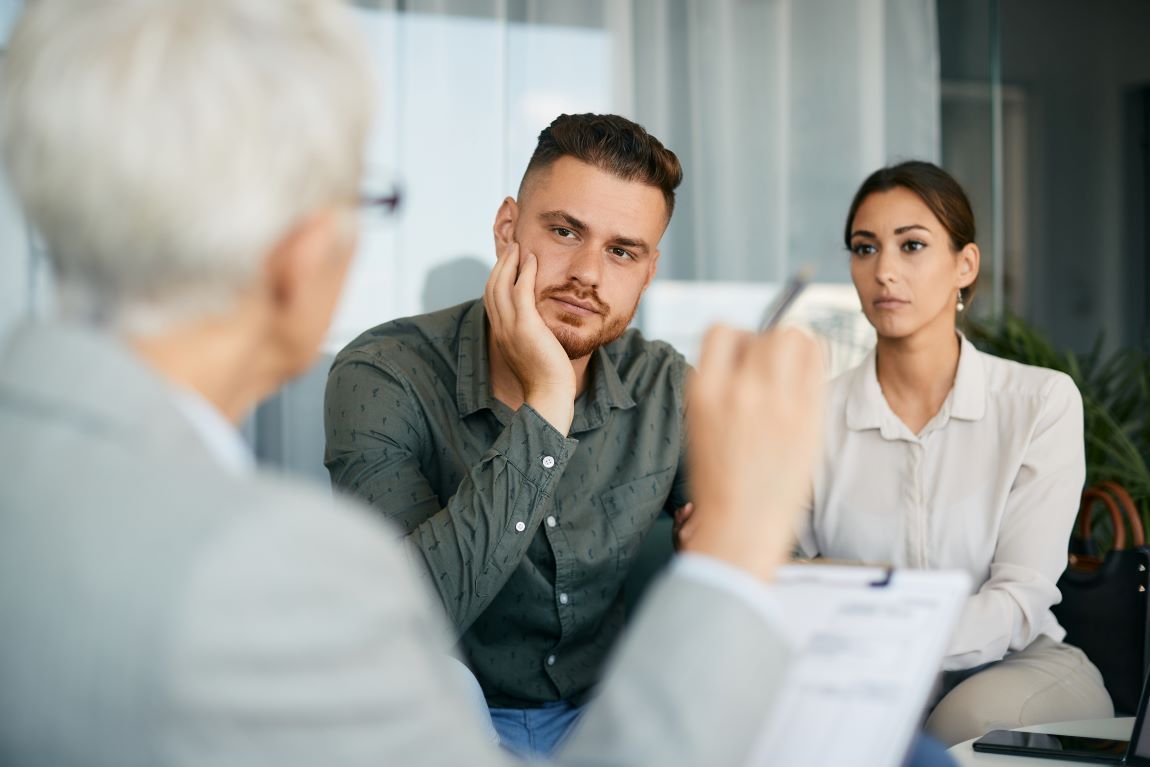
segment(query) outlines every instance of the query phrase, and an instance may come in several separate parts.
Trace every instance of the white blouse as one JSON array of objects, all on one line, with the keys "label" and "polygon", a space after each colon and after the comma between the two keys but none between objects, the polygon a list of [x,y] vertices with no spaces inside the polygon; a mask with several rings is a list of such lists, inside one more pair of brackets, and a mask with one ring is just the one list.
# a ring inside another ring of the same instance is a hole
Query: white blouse
[{"label": "white blouse", "polygon": [[831,381],[822,455],[815,472],[812,510],[798,535],[805,555],[891,564],[899,567],[966,570],[977,588],[967,601],[944,662],[944,670],[967,669],[1025,648],[1041,634],[1059,641],[1066,635],[1048,608],[1061,599],[1056,583],[1067,564],[1067,547],[1085,477],[1082,400],[1074,384],[1066,374],[1008,361],[980,352],[960,334],[961,350],[954,386],[938,414],[916,435],[892,412],[879,387],[874,350],[862,364]]}]

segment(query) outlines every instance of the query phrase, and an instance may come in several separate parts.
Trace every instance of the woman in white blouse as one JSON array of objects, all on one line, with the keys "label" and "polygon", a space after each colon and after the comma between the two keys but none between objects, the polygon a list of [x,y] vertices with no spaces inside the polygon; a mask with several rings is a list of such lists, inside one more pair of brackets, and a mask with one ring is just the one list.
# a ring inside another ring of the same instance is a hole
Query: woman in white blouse
[{"label": "woman in white blouse", "polygon": [[966,604],[945,660],[941,697],[927,721],[926,729],[948,745],[980,735],[986,730],[1055,721],[1110,717],[1114,711],[1098,671],[1081,651],[1060,641],[1065,633],[1049,609],[1061,599],[1056,583],[1066,564],[1068,541],[1085,475],[1081,397],[1065,374],[1003,360],[978,351],[956,330],[956,316],[972,298],[980,263],[971,208],[963,190],[948,174],[930,163],[909,162],[876,171],[862,184],[850,208],[845,233],[853,281],[866,316],[877,332],[877,346],[861,365],[836,378],[830,386],[823,455],[816,470],[812,514],[799,542],[806,555],[892,564],[900,567],[966,570],[976,587]]}]

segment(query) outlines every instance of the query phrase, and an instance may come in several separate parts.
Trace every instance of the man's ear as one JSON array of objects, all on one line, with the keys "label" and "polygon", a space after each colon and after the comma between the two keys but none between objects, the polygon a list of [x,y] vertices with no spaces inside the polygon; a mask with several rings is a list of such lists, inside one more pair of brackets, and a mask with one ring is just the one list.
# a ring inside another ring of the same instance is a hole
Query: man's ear
[{"label": "man's ear", "polygon": [[980,267],[980,252],[978,246],[972,243],[965,246],[958,254],[958,273],[956,287],[965,288],[972,284],[978,276]]},{"label": "man's ear", "polygon": [[266,343],[278,352],[278,361],[285,377],[299,374],[312,363],[329,326],[355,251],[355,228],[346,208],[336,206],[318,210],[299,221],[270,252],[264,264],[263,297]]},{"label": "man's ear", "polygon": [[300,220],[273,248],[265,260],[265,275],[269,296],[276,311],[289,313],[301,303],[306,303],[310,293],[333,269],[340,268],[335,258],[348,235],[344,212],[334,207],[319,210]]},{"label": "man's ear", "polygon": [[515,239],[515,230],[519,213],[517,202],[509,196],[504,199],[497,212],[493,226],[493,232],[497,251],[500,252]]},{"label": "man's ear", "polygon": [[645,291],[653,279],[657,272],[658,264],[661,252],[657,248],[652,254],[648,267],[648,271],[642,290]]}]

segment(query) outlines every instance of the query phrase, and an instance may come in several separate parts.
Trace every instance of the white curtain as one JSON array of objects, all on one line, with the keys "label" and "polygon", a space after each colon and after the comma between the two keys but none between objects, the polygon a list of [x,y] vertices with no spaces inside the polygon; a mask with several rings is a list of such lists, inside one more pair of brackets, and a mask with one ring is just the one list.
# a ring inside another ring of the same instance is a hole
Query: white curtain
[{"label": "white curtain", "polygon": [[634,0],[630,58],[632,113],[679,153],[686,169],[681,212],[672,227],[662,274],[679,279],[779,281],[799,263],[815,266],[819,281],[847,281],[848,273],[841,232],[850,197],[867,173],[897,158],[937,159],[939,143],[939,77],[934,0],[714,0],[710,2]]}]

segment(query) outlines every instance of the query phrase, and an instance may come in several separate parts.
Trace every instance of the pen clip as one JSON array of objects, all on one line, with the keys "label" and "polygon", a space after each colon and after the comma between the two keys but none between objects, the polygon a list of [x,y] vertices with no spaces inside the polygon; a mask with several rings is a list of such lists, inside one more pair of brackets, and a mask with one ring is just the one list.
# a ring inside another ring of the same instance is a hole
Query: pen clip
[{"label": "pen clip", "polygon": [[891,582],[894,570],[893,566],[888,565],[883,570],[883,576],[868,583],[868,586],[874,588],[880,588],[888,586]]}]

